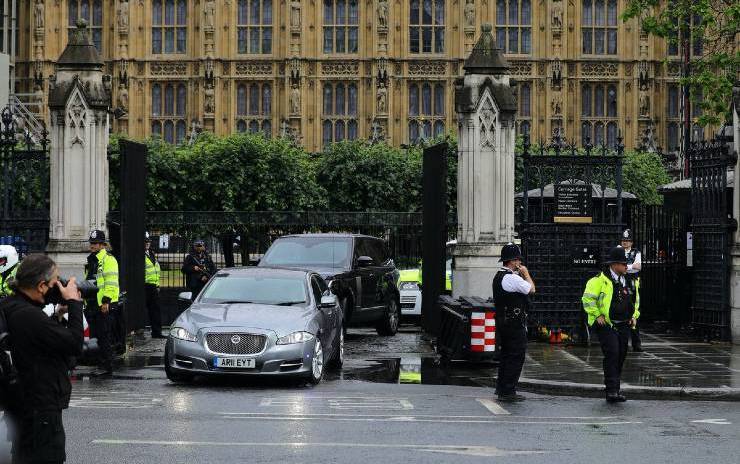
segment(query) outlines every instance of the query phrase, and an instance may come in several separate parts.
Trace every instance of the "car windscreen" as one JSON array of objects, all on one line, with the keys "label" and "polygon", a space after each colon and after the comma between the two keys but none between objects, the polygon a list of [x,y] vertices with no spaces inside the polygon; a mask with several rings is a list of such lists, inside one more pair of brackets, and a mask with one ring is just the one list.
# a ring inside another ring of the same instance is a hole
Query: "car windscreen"
[{"label": "car windscreen", "polygon": [[291,306],[296,305],[306,305],[308,299],[305,278],[301,274],[295,277],[285,276],[276,277],[258,276],[244,276],[230,275],[228,276],[216,276],[203,291],[199,299],[200,303],[250,303]]},{"label": "car windscreen", "polygon": [[306,268],[312,269],[321,268],[346,268],[350,267],[351,251],[351,243],[349,238],[317,237],[286,237],[275,241],[261,260],[259,265]]}]

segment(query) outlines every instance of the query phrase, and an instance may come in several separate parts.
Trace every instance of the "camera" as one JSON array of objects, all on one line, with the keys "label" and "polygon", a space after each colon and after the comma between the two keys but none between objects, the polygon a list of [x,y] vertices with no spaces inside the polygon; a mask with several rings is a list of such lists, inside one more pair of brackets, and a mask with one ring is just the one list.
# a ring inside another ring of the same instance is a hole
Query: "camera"
[{"label": "camera", "polygon": [[[78,280],[76,284],[82,298],[83,299],[87,299],[96,298],[99,289],[93,281],[85,280]],[[46,296],[46,304],[59,304],[63,303],[61,292],[58,286],[54,286]],[[64,278],[58,278],[61,285],[65,287],[68,285],[69,280]]]}]

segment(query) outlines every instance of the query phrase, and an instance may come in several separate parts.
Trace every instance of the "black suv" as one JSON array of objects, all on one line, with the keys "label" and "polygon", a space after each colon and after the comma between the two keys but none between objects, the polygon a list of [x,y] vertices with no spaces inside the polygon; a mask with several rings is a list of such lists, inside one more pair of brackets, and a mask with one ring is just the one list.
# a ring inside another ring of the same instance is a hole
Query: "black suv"
[{"label": "black suv", "polygon": [[344,314],[344,326],[375,326],[379,335],[396,335],[401,314],[397,284],[399,277],[399,273],[392,260],[383,240],[370,236],[351,234],[304,234],[284,236],[274,241],[260,261],[258,266],[302,268],[317,272],[323,276],[333,293],[337,295]]}]

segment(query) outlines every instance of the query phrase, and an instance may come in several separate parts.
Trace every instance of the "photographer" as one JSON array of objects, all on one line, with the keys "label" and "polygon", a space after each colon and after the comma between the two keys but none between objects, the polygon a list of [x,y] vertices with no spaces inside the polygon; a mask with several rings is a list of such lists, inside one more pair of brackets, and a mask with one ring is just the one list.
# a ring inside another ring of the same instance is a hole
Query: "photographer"
[{"label": "photographer", "polygon": [[[81,355],[83,344],[82,304],[74,277],[64,287],[59,280],[58,270],[54,261],[44,255],[29,255],[20,265],[11,286],[15,294],[0,302],[0,311],[4,312],[10,333],[11,353],[19,376],[21,397],[14,402],[15,406],[9,414],[15,426],[12,437],[13,445],[13,462],[18,464],[35,463],[61,463],[65,461],[65,435],[62,419],[62,410],[69,406],[71,387],[69,376],[71,357]],[[58,310],[51,318],[42,311],[46,304],[58,304]],[[69,316],[66,325],[63,317],[66,312]]]},{"label": "photographer", "polygon": [[206,251],[204,241],[199,239],[194,241],[193,251],[186,256],[183,264],[182,271],[186,278],[186,283],[188,290],[192,292],[192,299],[194,299],[203,288],[210,278],[215,274],[217,270],[210,256]]}]

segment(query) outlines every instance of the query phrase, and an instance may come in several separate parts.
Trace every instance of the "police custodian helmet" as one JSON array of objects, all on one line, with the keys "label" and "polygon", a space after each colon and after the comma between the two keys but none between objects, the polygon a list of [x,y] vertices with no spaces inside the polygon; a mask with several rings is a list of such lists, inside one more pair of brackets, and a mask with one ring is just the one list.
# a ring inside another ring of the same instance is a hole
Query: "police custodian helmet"
[{"label": "police custodian helmet", "polygon": [[515,244],[510,242],[503,247],[501,253],[501,257],[499,261],[504,263],[515,259],[522,259],[522,254],[520,248]]},{"label": "police custodian helmet", "polygon": [[633,241],[633,234],[631,230],[632,229],[625,229],[623,232],[621,240],[624,241]]},{"label": "police custodian helmet", "polygon": [[625,251],[623,247],[619,246],[615,246],[609,250],[608,257],[605,264],[612,264],[616,263],[627,264],[627,259]]},{"label": "police custodian helmet", "polygon": [[90,232],[89,239],[89,243],[94,244],[102,244],[106,243],[106,241],[105,232],[101,230],[93,230]]}]

